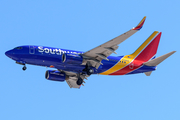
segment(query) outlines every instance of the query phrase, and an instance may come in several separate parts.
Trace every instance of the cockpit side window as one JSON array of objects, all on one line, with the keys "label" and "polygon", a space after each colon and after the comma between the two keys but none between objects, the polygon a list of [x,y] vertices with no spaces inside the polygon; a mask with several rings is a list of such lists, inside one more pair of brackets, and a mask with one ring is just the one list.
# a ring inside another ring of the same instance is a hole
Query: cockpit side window
[{"label": "cockpit side window", "polygon": [[21,47],[17,47],[13,49],[18,49],[19,50],[23,48]]}]

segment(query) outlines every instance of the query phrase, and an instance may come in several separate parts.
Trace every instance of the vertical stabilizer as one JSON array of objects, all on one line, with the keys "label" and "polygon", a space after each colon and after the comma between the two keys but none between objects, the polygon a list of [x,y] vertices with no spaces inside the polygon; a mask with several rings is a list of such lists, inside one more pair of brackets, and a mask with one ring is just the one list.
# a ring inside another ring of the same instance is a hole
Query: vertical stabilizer
[{"label": "vertical stabilizer", "polygon": [[146,62],[153,58],[156,54],[158,47],[161,35],[161,31],[159,34],[158,31],[155,31],[138,49],[132,54],[132,55],[137,58],[135,59],[143,62]]}]

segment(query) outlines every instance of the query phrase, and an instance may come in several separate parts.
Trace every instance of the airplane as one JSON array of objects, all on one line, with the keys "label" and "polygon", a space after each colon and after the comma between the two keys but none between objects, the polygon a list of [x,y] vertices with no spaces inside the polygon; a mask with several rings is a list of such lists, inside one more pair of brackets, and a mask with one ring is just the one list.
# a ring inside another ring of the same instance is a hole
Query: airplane
[{"label": "airplane", "polygon": [[135,28],[133,28],[121,35],[105,43],[86,52],[56,48],[43,46],[29,45],[20,46],[8,51],[4,54],[13,60],[18,64],[23,65],[23,70],[27,70],[26,64],[41,66],[52,68],[54,68],[57,70],[47,70],[45,74],[45,78],[49,80],[57,81],[61,82],[66,81],[70,88],[79,88],[82,84],[84,87],[85,79],[93,74],[108,75],[125,75],[141,73],[145,73],[145,75],[150,76],[152,72],[157,69],[157,65],[177,51],[171,52],[156,58],[156,54],[160,39],[162,32],[154,31],[146,41],[133,53],[128,55],[120,56],[109,56],[113,53],[118,54],[115,52],[118,48],[118,45],[124,41],[142,28],[146,18],[146,15]]}]

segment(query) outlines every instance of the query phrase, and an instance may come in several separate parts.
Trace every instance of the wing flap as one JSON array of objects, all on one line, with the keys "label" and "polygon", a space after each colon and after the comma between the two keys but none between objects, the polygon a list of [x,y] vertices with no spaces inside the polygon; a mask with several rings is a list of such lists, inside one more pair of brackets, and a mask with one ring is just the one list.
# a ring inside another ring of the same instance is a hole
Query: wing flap
[{"label": "wing flap", "polygon": [[79,87],[81,86],[76,84],[77,79],[73,79],[71,78],[67,80],[66,81],[70,88],[81,88]]},{"label": "wing flap", "polygon": [[[84,81],[84,79],[87,79],[87,77],[90,77],[88,75],[78,75],[78,73],[72,72],[71,71],[62,71],[63,72],[69,77],[66,79],[67,84],[69,85],[70,88],[80,88],[81,85],[77,85],[76,81],[77,83],[78,77],[81,77],[81,79],[83,79],[83,82],[85,83]],[[83,86],[85,86],[82,84]],[[61,70],[60,70],[61,71]]]}]

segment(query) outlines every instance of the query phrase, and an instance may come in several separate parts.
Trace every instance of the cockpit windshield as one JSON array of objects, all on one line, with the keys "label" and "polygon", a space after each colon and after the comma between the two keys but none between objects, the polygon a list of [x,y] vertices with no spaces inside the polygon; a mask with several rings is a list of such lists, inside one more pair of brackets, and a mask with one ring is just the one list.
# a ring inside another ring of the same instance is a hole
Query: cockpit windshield
[{"label": "cockpit windshield", "polygon": [[21,47],[17,47],[13,49],[18,49],[19,50],[23,48]]}]

